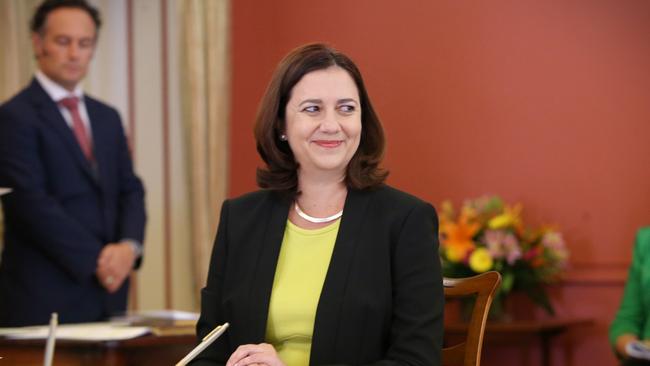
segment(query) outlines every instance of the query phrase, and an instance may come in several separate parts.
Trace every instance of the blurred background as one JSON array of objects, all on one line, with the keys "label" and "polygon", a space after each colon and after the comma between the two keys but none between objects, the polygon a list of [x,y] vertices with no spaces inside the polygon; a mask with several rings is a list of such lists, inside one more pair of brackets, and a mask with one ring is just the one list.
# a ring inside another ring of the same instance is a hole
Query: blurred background
[{"label": "blurred background", "polygon": [[[590,317],[594,325],[572,332],[552,346],[553,365],[584,364],[615,365],[606,332],[621,299],[636,230],[650,221],[650,2],[642,0],[543,1],[367,0],[346,1],[174,0],[92,0],[101,9],[104,22],[91,72],[83,85],[89,93],[119,108],[129,135],[136,167],[146,186],[149,221],[144,265],[137,275],[130,308],[198,310],[198,290],[203,284],[221,201],[255,189],[255,168],[260,165],[251,132],[258,103],[277,63],[292,48],[311,41],[326,42],[351,56],[361,69],[372,100],[386,130],[388,144],[385,165],[391,172],[388,183],[439,206],[445,199],[460,204],[466,199],[490,193],[524,205],[523,218],[532,225],[554,224],[563,234],[572,257],[562,280],[550,289],[558,317]],[[4,102],[30,80],[34,67],[27,23],[37,0],[0,0],[0,102]],[[536,364],[540,350],[503,346],[485,350],[485,364]],[[518,301],[517,315],[534,318],[547,316],[528,303]]]}]

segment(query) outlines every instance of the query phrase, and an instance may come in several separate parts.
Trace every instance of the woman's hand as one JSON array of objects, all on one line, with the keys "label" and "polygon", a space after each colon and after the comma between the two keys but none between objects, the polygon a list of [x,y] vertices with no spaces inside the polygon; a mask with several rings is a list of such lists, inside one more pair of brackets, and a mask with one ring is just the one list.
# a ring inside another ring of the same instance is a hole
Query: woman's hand
[{"label": "woman's hand", "polygon": [[255,366],[259,365],[276,366],[286,366],[282,360],[278,356],[273,346],[266,343],[259,344],[250,344],[239,346],[230,357],[225,366],[245,366],[250,365]]}]

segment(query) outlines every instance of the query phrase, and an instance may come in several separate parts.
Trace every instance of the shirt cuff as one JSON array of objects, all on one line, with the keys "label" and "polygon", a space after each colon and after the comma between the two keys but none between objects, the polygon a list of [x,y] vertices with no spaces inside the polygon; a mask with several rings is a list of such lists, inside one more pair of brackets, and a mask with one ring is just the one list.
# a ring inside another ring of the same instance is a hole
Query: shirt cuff
[{"label": "shirt cuff", "polygon": [[137,259],[142,257],[144,249],[143,250],[143,245],[139,242],[135,240],[131,239],[122,239],[119,243],[124,243],[129,245],[132,248]]}]

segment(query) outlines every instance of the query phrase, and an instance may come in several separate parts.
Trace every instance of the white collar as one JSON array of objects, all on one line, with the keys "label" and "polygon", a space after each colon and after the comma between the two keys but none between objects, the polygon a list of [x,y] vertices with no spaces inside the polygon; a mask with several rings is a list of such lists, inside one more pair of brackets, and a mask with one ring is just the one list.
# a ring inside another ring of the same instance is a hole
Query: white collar
[{"label": "white collar", "polygon": [[50,97],[53,101],[58,102],[62,99],[67,97],[74,96],[82,100],[83,98],[83,91],[79,83],[72,92],[71,92],[64,88],[48,77],[39,69],[35,73],[35,77],[39,83]]}]

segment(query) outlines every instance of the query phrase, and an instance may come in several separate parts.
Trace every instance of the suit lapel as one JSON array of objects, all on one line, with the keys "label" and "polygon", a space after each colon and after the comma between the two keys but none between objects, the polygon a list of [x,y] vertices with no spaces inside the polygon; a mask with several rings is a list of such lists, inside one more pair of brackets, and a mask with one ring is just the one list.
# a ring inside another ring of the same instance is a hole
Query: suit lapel
[{"label": "suit lapel", "polygon": [[66,146],[73,157],[80,167],[93,182],[97,183],[96,176],[91,165],[85,157],[71,129],[65,121],[56,103],[52,101],[45,91],[41,87],[34,78],[30,86],[32,98],[35,108],[45,125],[54,131],[64,141]]},{"label": "suit lapel", "polygon": [[107,161],[109,154],[107,150],[110,146],[105,141],[106,137],[111,135],[104,129],[110,125],[107,123],[103,123],[103,115],[99,112],[97,102],[87,97],[85,97],[85,103],[91,127],[93,152],[95,160],[95,163],[93,169],[95,177],[99,184],[102,173],[102,168],[107,168]]},{"label": "suit lapel", "polygon": [[355,249],[359,241],[359,235],[365,218],[370,196],[367,191],[350,190],[346,199],[343,215],[329,267],[318,304],[315,321],[310,360],[310,364],[321,364],[336,354],[336,341],[338,332],[345,332],[345,329],[339,329],[341,316],[341,306],[346,293],[348,274],[353,260]]},{"label": "suit lapel", "polygon": [[252,333],[254,339],[262,342],[265,336],[269,305],[277,263],[287,221],[289,209],[289,202],[281,197],[277,194],[272,192],[269,194],[271,207],[269,211],[269,215],[266,219],[266,227],[260,240],[261,245],[257,259],[256,272],[254,276],[253,285],[250,289],[249,295],[251,311],[249,313],[249,319],[247,327]]}]

